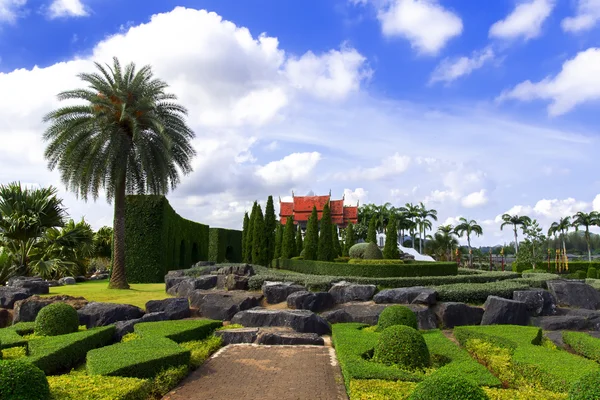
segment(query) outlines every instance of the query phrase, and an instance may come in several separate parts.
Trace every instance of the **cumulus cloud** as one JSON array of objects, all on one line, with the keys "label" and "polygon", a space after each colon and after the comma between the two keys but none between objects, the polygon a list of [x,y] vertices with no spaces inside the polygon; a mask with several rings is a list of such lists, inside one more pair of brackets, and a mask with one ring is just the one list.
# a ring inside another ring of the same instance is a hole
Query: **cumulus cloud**
[{"label": "cumulus cloud", "polygon": [[562,29],[566,32],[576,33],[592,29],[597,25],[600,20],[600,0],[578,0],[577,3],[575,16],[564,18],[561,23]]},{"label": "cumulus cloud", "polygon": [[554,116],[565,114],[580,104],[600,99],[600,48],[590,48],[579,53],[573,58],[564,63],[560,72],[555,77],[548,77],[536,83],[527,80],[504,92],[497,98],[498,102],[508,99],[515,99],[523,101],[530,101],[535,99],[550,100],[551,102],[548,108],[549,115]]},{"label": "cumulus cloud", "polygon": [[22,7],[26,4],[27,0],[0,0],[0,22],[14,23],[16,20]]},{"label": "cumulus cloud", "polygon": [[48,9],[48,15],[50,18],[71,17],[84,17],[89,15],[89,14],[81,0],[54,0],[50,5]]},{"label": "cumulus cloud", "polygon": [[449,83],[454,81],[459,78],[470,74],[474,71],[482,67],[487,63],[494,59],[494,51],[489,47],[482,50],[474,52],[470,57],[446,58],[438,65],[432,74],[429,83],[430,85],[439,82]]},{"label": "cumulus cloud", "polygon": [[504,19],[496,22],[490,28],[488,36],[503,39],[513,39],[522,38],[525,40],[533,39],[541,35],[542,26],[544,22],[550,15],[555,5],[555,0],[529,0],[518,3],[512,12]]},{"label": "cumulus cloud", "polygon": [[348,189],[344,189],[344,205],[349,206],[356,206],[357,203],[364,204],[368,198],[368,192],[362,188],[357,188],[354,190]]},{"label": "cumulus cloud", "polygon": [[394,155],[387,157],[378,165],[374,167],[360,168],[355,168],[349,171],[334,174],[333,179],[359,181],[364,180],[371,181],[383,179],[404,173],[408,168],[410,164],[411,158],[406,156],[395,153]]},{"label": "cumulus cloud", "polygon": [[309,177],[317,165],[321,158],[321,154],[316,152],[294,153],[287,156],[280,160],[271,162],[257,169],[256,174],[269,185],[280,185],[283,183],[295,182]]},{"label": "cumulus cloud", "polygon": [[462,198],[461,203],[465,208],[470,208],[479,207],[487,204],[489,200],[486,194],[486,190],[482,188],[482,190],[468,194]]}]

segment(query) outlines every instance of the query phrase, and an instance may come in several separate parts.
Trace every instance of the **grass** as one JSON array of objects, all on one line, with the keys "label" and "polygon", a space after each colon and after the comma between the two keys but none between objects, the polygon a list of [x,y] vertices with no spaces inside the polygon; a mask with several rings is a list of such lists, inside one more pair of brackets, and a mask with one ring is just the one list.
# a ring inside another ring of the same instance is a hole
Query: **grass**
[{"label": "grass", "polygon": [[148,301],[153,300],[160,300],[172,297],[166,293],[164,283],[150,284],[130,284],[131,289],[127,290],[113,289],[108,289],[108,281],[103,281],[90,281],[66,286],[50,287],[50,294],[44,296],[62,295],[79,296],[83,297],[89,301],[128,304],[136,306],[143,309]]}]

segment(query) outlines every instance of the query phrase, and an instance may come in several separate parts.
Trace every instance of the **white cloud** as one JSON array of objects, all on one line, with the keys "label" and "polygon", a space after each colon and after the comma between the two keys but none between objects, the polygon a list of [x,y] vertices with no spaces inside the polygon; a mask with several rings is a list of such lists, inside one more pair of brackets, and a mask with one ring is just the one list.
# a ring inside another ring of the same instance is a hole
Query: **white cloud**
[{"label": "white cloud", "polygon": [[461,203],[465,208],[473,208],[477,207],[482,206],[488,203],[489,199],[486,195],[486,189],[479,190],[481,191],[471,193],[466,196],[462,198]]},{"label": "white cloud", "polygon": [[365,204],[368,197],[368,192],[362,188],[357,188],[354,190],[348,189],[344,189],[344,206],[356,206],[356,203]]},{"label": "white cloud", "polygon": [[600,211],[600,194],[597,194],[592,203],[592,210],[595,211]]},{"label": "white cloud", "polygon": [[457,192],[450,190],[433,190],[429,195],[424,198],[423,202],[426,204],[441,204],[449,200],[455,201],[461,197]]},{"label": "white cloud", "polygon": [[530,101],[536,99],[550,100],[552,104],[548,105],[548,113],[552,116],[560,115],[568,112],[580,104],[600,99],[600,48],[590,48],[579,53],[573,58],[564,63],[560,72],[555,77],[548,77],[537,83],[533,83],[528,80],[519,84],[512,89],[503,92],[496,100],[501,101],[508,99],[515,99],[523,101]]},{"label": "white cloud", "polygon": [[490,37],[505,39],[513,39],[522,38],[526,40],[540,36],[543,23],[550,15],[555,5],[555,0],[529,0],[525,1],[521,1],[505,19],[498,21],[491,26],[489,32]]},{"label": "white cloud", "polygon": [[269,151],[274,151],[278,149],[279,148],[279,144],[276,140],[272,141],[264,148]]},{"label": "white cloud", "polygon": [[27,0],[0,0],[0,22],[14,23],[16,20],[22,7],[26,4]]},{"label": "white cloud", "polygon": [[349,171],[334,174],[333,179],[358,181],[362,180],[366,180],[370,181],[384,179],[404,173],[408,168],[410,164],[411,158],[406,156],[397,153],[382,160],[380,164],[374,167],[366,168],[355,168]]},{"label": "white cloud", "polygon": [[321,159],[321,154],[317,152],[294,153],[287,156],[280,160],[271,162],[257,169],[256,174],[269,185],[280,185],[284,183],[292,183],[303,180],[310,176],[318,163]]},{"label": "white cloud", "polygon": [[437,0],[391,0],[388,5],[378,9],[378,17],[380,21],[383,34],[388,37],[399,36],[408,40],[419,53],[431,55],[437,55],[450,39],[461,35],[463,28],[462,20],[457,14],[444,8]]},{"label": "white cloud", "polygon": [[54,0],[49,7],[48,11],[48,15],[50,18],[71,17],[81,17],[88,16],[89,14],[81,0]]},{"label": "white cloud", "polygon": [[533,213],[537,215],[548,217],[555,219],[573,215],[577,212],[586,210],[591,204],[582,201],[578,201],[573,198],[561,199],[563,200],[555,199],[545,199],[539,200],[533,208]]},{"label": "white cloud", "polygon": [[449,83],[463,76],[468,75],[473,72],[473,71],[482,67],[487,63],[493,60],[495,55],[493,51],[489,46],[481,51],[473,52],[472,57],[447,58],[442,61],[435,69],[429,81],[429,85],[438,82],[444,82]]},{"label": "white cloud", "polygon": [[597,25],[600,20],[600,0],[577,0],[577,10],[575,16],[564,18],[561,23],[561,26],[564,31],[576,33],[592,29]]}]

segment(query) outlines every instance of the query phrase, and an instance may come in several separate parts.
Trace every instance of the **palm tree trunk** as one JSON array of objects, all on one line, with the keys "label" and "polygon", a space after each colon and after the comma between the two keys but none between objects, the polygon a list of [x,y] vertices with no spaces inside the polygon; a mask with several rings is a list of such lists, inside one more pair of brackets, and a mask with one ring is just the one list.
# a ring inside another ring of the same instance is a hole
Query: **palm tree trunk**
[{"label": "palm tree trunk", "polygon": [[125,272],[125,189],[125,180],[126,176],[124,170],[122,176],[116,189],[114,199],[115,203],[113,229],[113,247],[113,265],[109,288],[116,289],[129,289]]},{"label": "palm tree trunk", "polygon": [[469,254],[469,265],[471,269],[473,267],[472,256],[472,250],[470,241],[470,237],[471,236],[467,235],[468,242]]},{"label": "palm tree trunk", "polygon": [[586,241],[588,253],[588,261],[591,262],[591,255],[590,242],[589,227],[586,226]]},{"label": "palm tree trunk", "polygon": [[518,244],[517,229],[515,224],[514,226],[514,230],[515,248],[515,257],[518,253]]}]

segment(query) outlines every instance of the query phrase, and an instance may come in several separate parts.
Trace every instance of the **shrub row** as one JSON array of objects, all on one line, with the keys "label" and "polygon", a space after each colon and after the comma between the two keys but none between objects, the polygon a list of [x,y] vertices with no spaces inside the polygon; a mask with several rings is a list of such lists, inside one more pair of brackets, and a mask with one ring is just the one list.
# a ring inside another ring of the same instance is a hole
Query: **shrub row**
[{"label": "shrub row", "polygon": [[218,263],[226,261],[233,263],[238,263],[242,262],[242,232],[238,230],[233,230],[218,228],[209,228],[209,237],[208,260]]},{"label": "shrub row", "polygon": [[22,336],[17,333],[17,331],[11,328],[4,328],[0,330],[0,350],[12,347],[23,346],[27,346],[27,341]]},{"label": "shrub row", "polygon": [[473,303],[477,304],[485,302],[488,296],[492,295],[509,299],[512,299],[514,290],[525,290],[530,287],[526,283],[511,280],[503,281],[483,283],[465,283],[441,285],[434,287],[438,293],[438,300],[448,302],[456,302]]},{"label": "shrub row", "polygon": [[457,264],[453,262],[416,262],[408,264],[352,264],[305,260],[300,260],[280,259],[280,265],[282,269],[303,273],[317,275],[329,275],[349,277],[375,277],[379,278],[390,277],[405,277],[457,275]]},{"label": "shrub row", "polygon": [[222,322],[214,320],[178,320],[174,321],[146,322],[136,324],[134,328],[135,333],[139,334],[142,338],[163,337],[178,343],[205,339],[216,329],[222,326]]},{"label": "shrub row", "polygon": [[48,377],[48,381],[53,400],[79,400],[83,399],[90,400],[147,400],[149,396],[151,388],[151,383],[147,380],[134,378],[112,377],[97,375],[73,374],[66,374],[62,375]]},{"label": "shrub row", "polygon": [[[590,261],[570,261],[568,264],[568,272],[573,273],[577,271],[587,271],[589,267],[593,267],[600,270],[600,262],[596,261],[588,262]],[[549,266],[547,262],[540,262],[536,264],[535,270],[542,270],[546,272],[555,273],[556,271],[556,262],[550,262]],[[512,268],[514,272],[522,272],[528,270],[532,268],[532,263],[524,263],[512,262]]]},{"label": "shrub row", "polygon": [[28,359],[48,375],[67,370],[77,365],[80,361],[84,360],[88,351],[111,343],[115,330],[114,324],[109,326],[102,327],[80,332],[57,336],[44,337],[29,341],[28,345],[29,351],[29,355]]},{"label": "shrub row", "polygon": [[563,331],[562,334],[563,341],[579,354],[587,358],[591,359],[600,363],[600,339],[592,337],[586,333],[580,332]]},{"label": "shrub row", "polygon": [[394,259],[352,259],[352,258],[348,260],[349,265],[350,264],[371,265],[397,265],[404,264],[406,263],[402,260]]}]

